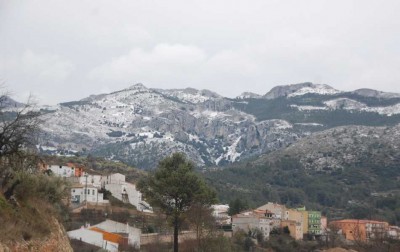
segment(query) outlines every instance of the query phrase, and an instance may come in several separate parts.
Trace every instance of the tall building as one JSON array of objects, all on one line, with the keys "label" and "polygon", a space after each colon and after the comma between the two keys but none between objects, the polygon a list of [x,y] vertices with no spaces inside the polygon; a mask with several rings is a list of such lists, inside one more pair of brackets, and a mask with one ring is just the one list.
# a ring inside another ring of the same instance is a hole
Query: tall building
[{"label": "tall building", "polygon": [[321,212],[319,211],[308,211],[308,233],[312,235],[320,235],[321,233]]},{"label": "tall building", "polygon": [[317,235],[321,235],[321,212],[319,211],[306,211],[306,210],[305,206],[301,208],[297,208],[297,210],[303,212],[303,232],[304,234]]}]

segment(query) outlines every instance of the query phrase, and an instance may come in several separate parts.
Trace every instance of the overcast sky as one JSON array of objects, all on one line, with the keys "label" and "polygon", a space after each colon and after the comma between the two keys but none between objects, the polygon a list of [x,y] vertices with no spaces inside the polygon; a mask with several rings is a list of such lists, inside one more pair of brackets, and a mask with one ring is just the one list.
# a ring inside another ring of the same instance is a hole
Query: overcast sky
[{"label": "overcast sky", "polygon": [[91,1],[55,0],[0,0],[0,79],[17,100],[24,101],[29,93],[33,93],[43,104],[53,104],[64,101],[77,100],[89,95],[119,90],[139,82],[151,88],[186,88],[209,89],[228,97],[234,97],[245,91],[264,94],[274,86],[308,81],[328,84],[340,90],[352,90],[364,87],[400,93],[400,0],[325,1],[321,0],[286,1],[282,0],[249,0],[243,1],[223,0],[167,0]]}]

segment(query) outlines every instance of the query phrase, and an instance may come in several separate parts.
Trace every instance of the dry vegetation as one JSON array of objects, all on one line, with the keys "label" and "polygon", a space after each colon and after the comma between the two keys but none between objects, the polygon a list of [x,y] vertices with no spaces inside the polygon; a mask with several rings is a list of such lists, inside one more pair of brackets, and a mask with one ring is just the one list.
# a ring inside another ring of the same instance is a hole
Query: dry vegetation
[{"label": "dry vegetation", "polygon": [[14,188],[15,194],[7,200],[4,195],[0,192],[0,221],[1,225],[0,232],[0,241],[4,243],[12,243],[22,241],[28,241],[32,239],[42,238],[49,235],[53,231],[54,227],[55,216],[61,217],[64,209],[61,203],[61,199],[65,196],[66,187],[61,180],[43,175],[23,174],[19,174],[15,181],[20,181]]}]

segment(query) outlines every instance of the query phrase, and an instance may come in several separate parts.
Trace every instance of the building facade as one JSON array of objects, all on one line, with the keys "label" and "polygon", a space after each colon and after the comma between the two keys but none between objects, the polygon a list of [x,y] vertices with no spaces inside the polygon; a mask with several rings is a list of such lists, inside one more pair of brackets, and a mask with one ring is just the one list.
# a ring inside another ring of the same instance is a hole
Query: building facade
[{"label": "building facade", "polygon": [[268,203],[264,205],[257,208],[257,210],[267,210],[273,213],[276,218],[281,219],[286,219],[286,207],[283,205],[278,204],[276,203],[268,202]]},{"label": "building facade", "polygon": [[103,195],[103,193],[99,193],[98,188],[96,187],[90,186],[86,187],[82,185],[73,185],[71,188],[71,202],[77,204],[81,204],[85,202],[85,201],[89,203],[108,203],[108,200],[104,200]]},{"label": "building facade", "polygon": [[241,230],[247,233],[255,231],[256,229],[261,231],[266,239],[268,239],[271,231],[275,228],[280,228],[281,224],[281,220],[275,217],[270,211],[260,211],[248,211],[232,216],[232,229],[234,233]]},{"label": "building facade", "polygon": [[319,211],[308,211],[308,234],[315,235],[321,235],[321,212]]},{"label": "building facade", "polygon": [[371,220],[346,219],[345,219],[343,220],[333,221],[329,224],[339,231],[343,235],[345,239],[355,241],[367,241],[374,238],[381,238],[388,235],[387,234],[389,230],[389,226],[388,222],[377,221]]}]

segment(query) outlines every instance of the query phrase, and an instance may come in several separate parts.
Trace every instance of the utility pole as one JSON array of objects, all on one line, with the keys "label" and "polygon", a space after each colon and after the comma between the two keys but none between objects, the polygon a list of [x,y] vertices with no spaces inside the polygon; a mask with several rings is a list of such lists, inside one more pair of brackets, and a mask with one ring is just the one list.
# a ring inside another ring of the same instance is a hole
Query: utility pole
[{"label": "utility pole", "polygon": [[86,210],[87,208],[87,196],[88,192],[87,185],[88,174],[85,174],[85,200]]}]

